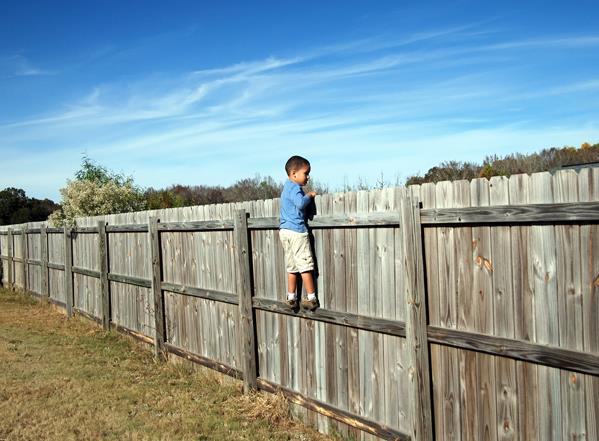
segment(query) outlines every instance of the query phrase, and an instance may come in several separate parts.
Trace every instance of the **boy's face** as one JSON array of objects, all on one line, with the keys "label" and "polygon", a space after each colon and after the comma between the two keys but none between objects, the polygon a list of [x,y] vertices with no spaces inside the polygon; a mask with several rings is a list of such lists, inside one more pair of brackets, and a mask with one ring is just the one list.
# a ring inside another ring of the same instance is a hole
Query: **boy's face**
[{"label": "boy's face", "polygon": [[308,182],[310,178],[309,176],[310,172],[310,166],[304,166],[300,168],[291,172],[289,176],[290,180],[291,180],[301,186],[305,186]]}]

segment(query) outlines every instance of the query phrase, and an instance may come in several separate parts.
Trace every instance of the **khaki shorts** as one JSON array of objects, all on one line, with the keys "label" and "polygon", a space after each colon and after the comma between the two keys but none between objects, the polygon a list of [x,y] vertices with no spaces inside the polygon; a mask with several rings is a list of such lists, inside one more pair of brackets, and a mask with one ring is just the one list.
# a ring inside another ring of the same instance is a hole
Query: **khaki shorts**
[{"label": "khaki shorts", "polygon": [[281,229],[279,232],[279,236],[284,250],[286,269],[287,273],[300,273],[314,270],[314,265],[309,240],[308,233],[301,233],[285,229]]}]

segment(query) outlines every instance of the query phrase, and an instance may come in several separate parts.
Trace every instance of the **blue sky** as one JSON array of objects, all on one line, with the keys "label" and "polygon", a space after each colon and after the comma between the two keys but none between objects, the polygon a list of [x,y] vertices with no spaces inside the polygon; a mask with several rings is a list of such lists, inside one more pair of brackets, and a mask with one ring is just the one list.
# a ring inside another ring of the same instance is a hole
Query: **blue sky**
[{"label": "blue sky", "polygon": [[536,151],[547,147],[599,142],[599,1],[540,2],[424,1],[280,1],[276,2],[22,1],[3,3],[0,18],[0,187],[22,187],[29,196],[59,200],[59,190],[79,167],[83,153],[113,170],[133,176],[139,186],[161,188],[174,183],[224,185],[258,174],[284,180],[283,164],[291,154],[301,154],[311,160],[314,178],[335,188],[361,180],[373,185],[382,174],[387,182],[401,181],[446,160],[481,161],[486,155]]}]

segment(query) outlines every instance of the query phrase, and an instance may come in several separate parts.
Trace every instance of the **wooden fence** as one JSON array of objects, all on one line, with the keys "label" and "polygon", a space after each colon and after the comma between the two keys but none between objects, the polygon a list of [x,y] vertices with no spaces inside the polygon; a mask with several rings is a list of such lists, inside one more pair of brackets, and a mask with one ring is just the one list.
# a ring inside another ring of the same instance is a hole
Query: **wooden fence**
[{"label": "wooden fence", "polygon": [[244,380],[244,387],[283,392],[309,424],[359,438],[463,440],[598,440],[599,425],[599,168],[582,170],[452,182],[317,197],[311,225],[316,264],[317,290],[321,307],[314,312],[292,312],[284,303],[286,277],[281,246],[278,242],[278,200],[163,210],[80,219],[75,229],[48,228],[43,224],[0,227],[3,284],[22,287],[64,307],[69,315],[75,312],[153,344],[159,357],[169,352]]}]

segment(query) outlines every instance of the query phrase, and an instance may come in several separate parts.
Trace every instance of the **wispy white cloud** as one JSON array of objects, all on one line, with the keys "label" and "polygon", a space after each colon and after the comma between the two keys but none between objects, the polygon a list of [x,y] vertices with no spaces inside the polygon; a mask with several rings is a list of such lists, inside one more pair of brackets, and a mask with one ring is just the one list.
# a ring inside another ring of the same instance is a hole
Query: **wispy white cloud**
[{"label": "wispy white cloud", "polygon": [[576,48],[599,47],[599,36],[593,35],[589,35],[587,36],[549,38],[537,38],[503,42],[490,45],[484,47],[485,50],[497,49],[497,50],[520,49],[553,48]]},{"label": "wispy white cloud", "polygon": [[193,71],[192,74],[199,77],[210,76],[227,76],[236,74],[240,77],[246,77],[250,75],[277,69],[302,62],[304,59],[299,57],[287,59],[279,59],[274,57],[270,57],[265,60],[250,62],[241,62],[228,67]]},{"label": "wispy white cloud", "polygon": [[20,54],[7,55],[9,56],[0,57],[0,78],[8,79],[14,77],[30,77],[44,75],[53,75],[55,72],[44,70],[34,65],[24,56]]},{"label": "wispy white cloud", "polygon": [[[598,118],[596,113],[564,118],[564,126],[555,127],[560,114],[546,118],[547,100],[582,93],[599,93],[599,81],[595,78],[549,77],[531,89],[532,79],[519,76],[524,60],[518,50],[526,47],[549,51],[556,47],[586,48],[599,46],[599,36],[558,37],[488,43],[485,32],[473,25],[429,31],[394,39],[377,37],[315,48],[290,56],[245,61],[218,68],[198,70],[168,78],[153,76],[129,82],[107,82],[91,88],[79,99],[40,115],[0,124],[0,136],[10,151],[37,150],[35,169],[57,154],[69,165],[76,165],[83,150],[109,166],[124,164],[137,168],[144,185],[162,185],[151,180],[161,171],[180,180],[198,179],[192,169],[202,166],[202,179],[234,180],[238,169],[246,175],[256,173],[278,173],[280,157],[303,150],[335,176],[333,157],[348,167],[360,157],[360,176],[389,169],[417,171],[443,159],[478,157],[515,148],[534,148],[577,141],[582,135],[599,136],[597,126],[585,124]],[[21,166],[27,160],[23,154],[4,163],[9,167]],[[527,64],[534,67],[534,59],[526,55]],[[435,41],[434,49],[421,43]],[[53,183],[56,189],[64,182]]]}]

